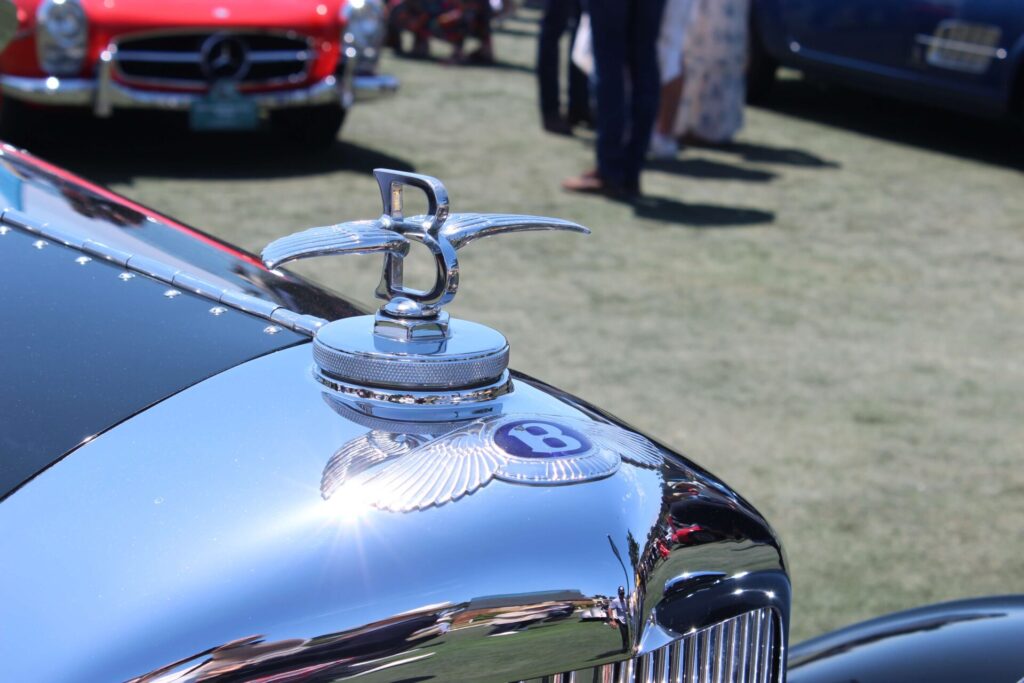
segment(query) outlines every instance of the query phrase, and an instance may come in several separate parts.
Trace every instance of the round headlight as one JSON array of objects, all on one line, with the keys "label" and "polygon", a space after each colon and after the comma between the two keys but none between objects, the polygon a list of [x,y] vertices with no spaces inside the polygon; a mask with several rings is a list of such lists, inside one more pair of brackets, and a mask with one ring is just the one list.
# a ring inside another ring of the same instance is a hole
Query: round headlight
[{"label": "round headlight", "polygon": [[86,54],[88,30],[87,19],[79,0],[43,0],[38,7],[36,16],[37,29],[36,40],[38,57],[41,68],[47,73],[58,76],[68,76],[77,74],[81,69]]},{"label": "round headlight", "polygon": [[364,69],[377,61],[385,32],[385,8],[382,0],[348,0],[342,7],[342,17],[345,22],[342,39],[345,45],[355,49],[357,62]]}]

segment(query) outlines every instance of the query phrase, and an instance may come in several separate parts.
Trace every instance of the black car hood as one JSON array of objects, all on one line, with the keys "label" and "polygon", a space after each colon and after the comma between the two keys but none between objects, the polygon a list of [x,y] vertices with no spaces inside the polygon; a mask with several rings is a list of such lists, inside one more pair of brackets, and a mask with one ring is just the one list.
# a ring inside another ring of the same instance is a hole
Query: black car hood
[{"label": "black car hood", "polygon": [[[0,499],[86,441],[149,406],[201,380],[263,354],[307,341],[308,337],[186,291],[178,291],[168,285],[10,225],[0,226],[0,433]],[[255,257],[145,209],[5,146],[0,153],[0,200],[4,206],[71,234],[84,235],[121,250],[144,254],[204,278],[301,312],[335,319],[355,312],[349,304],[295,277],[269,273]]]}]

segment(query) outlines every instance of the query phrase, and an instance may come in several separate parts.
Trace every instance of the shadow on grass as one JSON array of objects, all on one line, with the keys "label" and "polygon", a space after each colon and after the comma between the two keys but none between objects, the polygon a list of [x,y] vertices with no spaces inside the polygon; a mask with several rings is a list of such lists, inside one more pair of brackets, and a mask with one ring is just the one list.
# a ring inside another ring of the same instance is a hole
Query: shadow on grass
[{"label": "shadow on grass", "polygon": [[768,182],[776,178],[776,174],[768,171],[745,168],[707,159],[672,159],[651,161],[646,165],[650,169],[693,178],[715,180],[732,180],[752,182]]},{"label": "shadow on grass", "polygon": [[[706,143],[691,141],[684,141],[683,149],[711,150],[723,153],[735,154],[744,161],[754,163],[779,165],[806,168],[819,168],[836,169],[841,168],[841,164],[821,157],[801,149],[777,147],[751,142],[732,142],[721,144]],[[651,166],[656,168],[657,162],[651,162]]]},{"label": "shadow on grass", "polygon": [[637,217],[699,229],[740,227],[772,223],[775,219],[774,213],[757,209],[681,202],[671,198],[646,196],[631,203]]},{"label": "shadow on grass", "polygon": [[784,165],[805,168],[822,168],[837,169],[841,167],[839,163],[824,159],[806,151],[792,148],[781,148],[747,142],[725,144],[717,149],[722,151],[739,155],[746,161],[756,163]]},{"label": "shadow on grass", "polygon": [[777,83],[765,102],[756,106],[778,113],[836,127],[890,141],[991,164],[1024,170],[1024,156],[1020,152],[1021,133],[1009,124],[987,120],[932,107],[872,95],[835,85],[828,85],[797,78],[784,78]]},{"label": "shadow on grass", "polygon": [[193,133],[186,128],[184,117],[129,113],[106,121],[59,111],[60,117],[30,141],[29,148],[35,154],[101,184],[126,183],[139,176],[170,178],[231,179],[266,179],[309,176],[344,170],[366,174],[379,167],[407,170],[416,170],[411,162],[341,138],[328,146],[316,148],[305,147],[267,132],[237,133]]}]

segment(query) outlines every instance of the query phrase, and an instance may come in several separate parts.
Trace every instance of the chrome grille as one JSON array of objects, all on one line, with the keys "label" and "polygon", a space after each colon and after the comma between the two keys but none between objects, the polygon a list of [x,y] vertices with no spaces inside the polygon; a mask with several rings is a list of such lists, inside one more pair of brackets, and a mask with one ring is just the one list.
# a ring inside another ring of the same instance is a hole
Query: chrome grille
[{"label": "chrome grille", "polygon": [[781,641],[777,612],[769,608],[762,608],[687,634],[681,639],[659,649],[628,661],[605,665],[591,669],[562,673],[518,683],[773,683],[779,680]]},{"label": "chrome grille", "polygon": [[214,35],[236,38],[245,48],[248,64],[240,83],[266,85],[302,81],[315,54],[307,37],[291,32],[280,33],[266,32],[182,32],[166,34],[149,34],[118,39],[113,58],[120,76],[126,81],[146,84],[196,86],[206,84],[210,79],[203,67],[203,47]]}]

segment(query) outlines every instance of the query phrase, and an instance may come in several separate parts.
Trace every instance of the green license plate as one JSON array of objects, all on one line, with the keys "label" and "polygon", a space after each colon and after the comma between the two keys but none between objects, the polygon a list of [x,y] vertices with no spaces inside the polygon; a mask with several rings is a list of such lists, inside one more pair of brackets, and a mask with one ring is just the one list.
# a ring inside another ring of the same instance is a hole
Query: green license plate
[{"label": "green license plate", "polygon": [[234,87],[223,84],[216,84],[208,95],[192,104],[190,110],[190,129],[198,131],[224,131],[253,130],[259,126],[259,112],[256,104],[239,93]]}]

